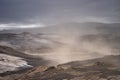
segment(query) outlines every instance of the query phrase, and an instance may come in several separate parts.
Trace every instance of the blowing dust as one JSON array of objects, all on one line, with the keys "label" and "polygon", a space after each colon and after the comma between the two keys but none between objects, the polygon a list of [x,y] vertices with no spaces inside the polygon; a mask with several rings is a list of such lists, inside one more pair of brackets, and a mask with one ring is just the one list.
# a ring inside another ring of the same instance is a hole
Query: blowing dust
[{"label": "blowing dust", "polygon": [[58,47],[53,50],[53,52],[43,54],[39,54],[41,57],[47,60],[51,61],[51,63],[49,64],[55,65],[69,62],[74,61],[82,60],[86,60],[91,59],[98,58],[102,57],[106,55],[111,55],[116,53],[113,53],[113,51],[106,43],[102,42],[93,42],[81,41],[80,38],[82,37],[75,36],[73,37],[69,36],[65,36],[60,39],[59,40],[62,44],[62,46]]}]

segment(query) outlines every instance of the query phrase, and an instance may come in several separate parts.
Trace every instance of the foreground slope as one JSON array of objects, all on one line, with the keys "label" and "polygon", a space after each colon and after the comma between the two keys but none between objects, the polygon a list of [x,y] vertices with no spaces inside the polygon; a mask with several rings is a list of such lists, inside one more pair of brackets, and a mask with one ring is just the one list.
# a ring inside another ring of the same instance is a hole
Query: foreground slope
[{"label": "foreground slope", "polygon": [[36,56],[32,56],[21,52],[9,47],[5,46],[0,46],[0,73],[7,72],[8,71],[12,71],[21,70],[27,68],[31,68],[29,67],[35,66],[42,65],[47,63],[47,61],[46,61],[41,58]]},{"label": "foreground slope", "polygon": [[11,80],[120,80],[120,64],[118,63],[120,60],[120,55],[116,56],[108,56],[101,58],[95,59],[84,61],[77,61],[64,64],[61,64],[55,67],[53,66],[54,67],[50,67],[44,66],[36,67],[21,74],[15,74],[7,76],[1,77],[1,80],[8,80],[6,79]]}]

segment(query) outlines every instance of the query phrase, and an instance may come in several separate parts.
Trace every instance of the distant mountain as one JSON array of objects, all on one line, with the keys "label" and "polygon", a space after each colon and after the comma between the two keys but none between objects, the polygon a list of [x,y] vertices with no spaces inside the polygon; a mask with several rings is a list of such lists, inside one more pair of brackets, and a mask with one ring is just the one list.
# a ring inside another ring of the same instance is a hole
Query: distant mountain
[{"label": "distant mountain", "polygon": [[49,26],[38,28],[32,28],[28,29],[30,28],[22,29],[8,30],[6,30],[0,31],[0,33],[19,33],[26,32],[37,33],[52,34],[69,34],[71,35],[76,34],[74,35],[78,34],[76,35],[84,34],[88,34],[103,33],[109,33],[107,32],[112,33],[116,32],[114,33],[119,33],[120,27],[120,23],[113,23],[109,24],[103,23],[90,22],[82,23],[70,22],[68,23],[57,24],[55,25]]}]

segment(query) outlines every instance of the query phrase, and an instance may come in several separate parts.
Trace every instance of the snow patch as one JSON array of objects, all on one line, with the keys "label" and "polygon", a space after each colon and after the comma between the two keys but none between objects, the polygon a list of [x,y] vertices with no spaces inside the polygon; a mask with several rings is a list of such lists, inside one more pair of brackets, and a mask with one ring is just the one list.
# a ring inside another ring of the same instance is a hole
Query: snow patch
[{"label": "snow patch", "polygon": [[33,67],[29,65],[28,65],[26,61],[25,62],[22,58],[8,55],[0,53],[0,73],[2,73],[8,71],[12,71],[19,70],[21,67],[21,69],[26,68]]}]

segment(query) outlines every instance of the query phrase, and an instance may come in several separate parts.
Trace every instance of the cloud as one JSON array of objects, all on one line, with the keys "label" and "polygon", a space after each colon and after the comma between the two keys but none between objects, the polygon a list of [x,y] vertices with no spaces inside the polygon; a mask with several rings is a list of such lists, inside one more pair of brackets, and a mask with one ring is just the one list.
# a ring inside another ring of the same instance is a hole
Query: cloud
[{"label": "cloud", "polygon": [[21,28],[29,28],[42,27],[45,25],[41,24],[20,24],[10,23],[8,24],[0,24],[0,30],[6,29],[10,29]]},{"label": "cloud", "polygon": [[[1,24],[12,23],[40,23],[51,24],[69,21],[77,21],[81,19],[81,20],[83,19],[84,21],[96,21],[96,20],[100,22],[102,20],[106,22],[120,22],[120,5],[120,0],[0,0],[0,22]],[[86,18],[87,16],[87,20]],[[94,17],[94,20],[93,19]]]}]

